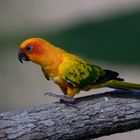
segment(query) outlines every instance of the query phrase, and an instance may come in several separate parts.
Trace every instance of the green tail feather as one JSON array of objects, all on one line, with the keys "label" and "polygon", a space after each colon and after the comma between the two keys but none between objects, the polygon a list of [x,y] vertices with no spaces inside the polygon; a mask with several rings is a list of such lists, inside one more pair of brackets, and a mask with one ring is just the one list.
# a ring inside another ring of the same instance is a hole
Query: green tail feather
[{"label": "green tail feather", "polygon": [[109,87],[117,89],[131,90],[140,90],[140,84],[131,83],[127,82],[114,80],[111,80],[105,83],[106,88],[107,87]]}]

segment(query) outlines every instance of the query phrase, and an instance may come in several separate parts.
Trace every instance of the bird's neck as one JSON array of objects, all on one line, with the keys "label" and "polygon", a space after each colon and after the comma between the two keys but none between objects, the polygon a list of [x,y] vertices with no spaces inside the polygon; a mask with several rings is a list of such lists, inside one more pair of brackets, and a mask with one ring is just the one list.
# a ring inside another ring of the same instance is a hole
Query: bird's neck
[{"label": "bird's neck", "polygon": [[65,56],[65,53],[67,53],[62,50],[56,47],[52,47],[54,48],[50,48],[48,53],[48,49],[46,55],[47,56],[44,56],[42,65],[41,66],[46,73],[51,77],[55,77],[58,76],[59,72],[58,67],[59,69],[59,66],[62,62]]}]

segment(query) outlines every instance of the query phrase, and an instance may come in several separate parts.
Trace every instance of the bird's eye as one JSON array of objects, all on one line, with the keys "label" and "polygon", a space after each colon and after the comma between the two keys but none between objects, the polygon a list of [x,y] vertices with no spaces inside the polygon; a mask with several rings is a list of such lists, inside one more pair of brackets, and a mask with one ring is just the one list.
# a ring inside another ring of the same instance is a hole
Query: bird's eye
[{"label": "bird's eye", "polygon": [[31,52],[32,50],[32,46],[27,46],[26,49],[26,51]]}]

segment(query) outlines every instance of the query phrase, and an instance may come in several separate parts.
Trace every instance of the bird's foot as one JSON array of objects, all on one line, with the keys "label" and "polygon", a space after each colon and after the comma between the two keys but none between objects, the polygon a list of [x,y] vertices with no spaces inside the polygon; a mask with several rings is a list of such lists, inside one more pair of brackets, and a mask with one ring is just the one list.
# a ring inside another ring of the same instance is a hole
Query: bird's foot
[{"label": "bird's foot", "polygon": [[76,107],[77,108],[74,104],[75,99],[64,95],[58,95],[53,93],[47,92],[43,95],[46,96],[46,95],[60,99],[60,103],[63,103],[67,105],[72,107]]},{"label": "bird's foot", "polygon": [[60,103],[61,101],[64,102],[62,101],[66,102],[69,102],[70,103],[74,102],[74,98],[69,97],[64,95],[58,95],[53,93],[47,92],[43,95],[46,96],[46,95],[60,99]]}]

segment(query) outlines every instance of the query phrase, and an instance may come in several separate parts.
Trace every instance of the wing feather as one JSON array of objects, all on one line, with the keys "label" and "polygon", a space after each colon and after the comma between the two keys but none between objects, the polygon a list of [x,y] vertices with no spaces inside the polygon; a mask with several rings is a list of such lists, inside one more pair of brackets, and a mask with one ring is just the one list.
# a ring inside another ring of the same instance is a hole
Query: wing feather
[{"label": "wing feather", "polygon": [[47,80],[50,80],[50,78],[48,74],[42,69],[44,68],[41,68],[42,71],[44,75]]},{"label": "wing feather", "polygon": [[66,57],[63,61],[61,65],[59,67],[59,73],[60,77],[61,77],[71,83],[75,86],[77,86],[82,89],[83,88],[88,85],[96,83],[97,80],[105,73],[104,70],[87,62],[80,58],[72,55],[71,57]]}]

